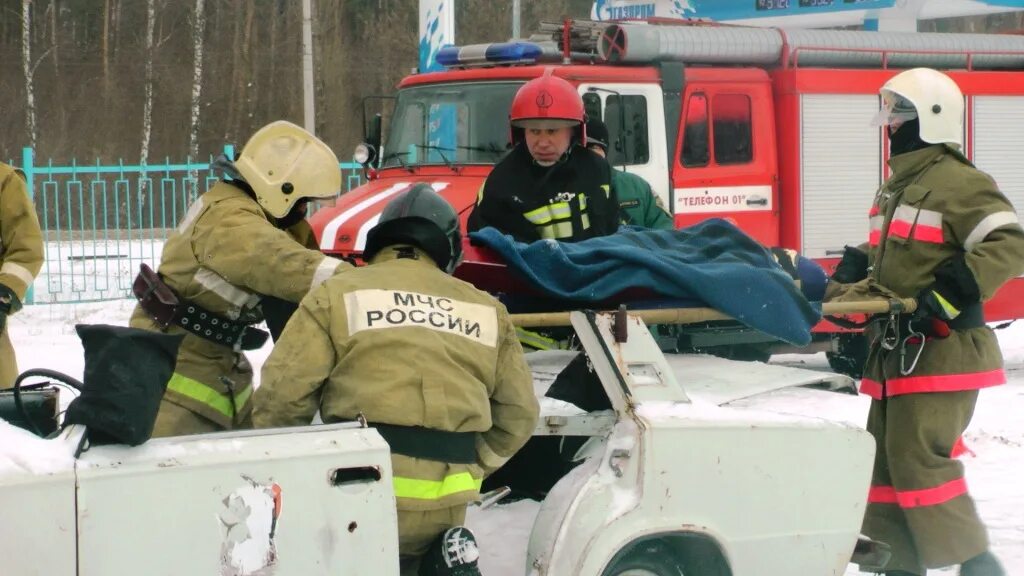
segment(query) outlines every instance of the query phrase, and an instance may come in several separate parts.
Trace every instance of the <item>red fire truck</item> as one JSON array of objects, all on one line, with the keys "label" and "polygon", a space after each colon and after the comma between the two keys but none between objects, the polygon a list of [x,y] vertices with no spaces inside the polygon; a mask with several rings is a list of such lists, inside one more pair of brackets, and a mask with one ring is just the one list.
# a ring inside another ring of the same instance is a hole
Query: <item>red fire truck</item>
[{"label": "red fire truck", "polygon": [[[369,123],[367,143],[356,149],[370,180],[311,218],[323,251],[357,257],[386,200],[416,183],[429,182],[467,218],[486,175],[506,151],[509,137],[506,117],[517,88],[549,67],[578,87],[589,115],[603,118],[610,131],[609,161],[618,168],[642,175],[671,210],[678,228],[712,217],[728,217],[763,244],[791,248],[831,269],[845,244],[858,244],[868,239],[868,210],[875,192],[887,176],[887,145],[884,131],[869,125],[879,106],[878,87],[902,69],[923,65],[946,70],[959,84],[966,97],[965,154],[992,176],[1017,207],[1024,206],[1024,37],[1008,35],[887,33],[837,30],[791,30],[661,22],[598,23],[574,21],[544,27],[545,32],[527,41],[445,48],[439,56],[445,71],[410,75],[402,80],[388,120],[387,139],[381,139],[380,116]],[[861,337],[824,322],[818,326],[815,350],[827,349],[835,368],[855,372],[865,347]],[[1024,277],[1009,282],[985,308],[988,321],[1002,321],[1024,317]],[[515,291],[514,279],[496,285],[500,265],[471,247],[458,274],[479,285]],[[691,341],[697,347],[724,344],[724,340]]]}]

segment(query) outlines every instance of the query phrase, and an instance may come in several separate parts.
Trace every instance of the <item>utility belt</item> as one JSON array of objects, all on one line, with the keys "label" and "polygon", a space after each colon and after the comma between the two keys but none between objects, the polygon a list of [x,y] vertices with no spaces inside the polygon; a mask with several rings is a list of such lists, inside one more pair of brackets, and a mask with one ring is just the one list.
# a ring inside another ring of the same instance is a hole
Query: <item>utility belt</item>
[{"label": "utility belt", "polygon": [[405,426],[375,423],[370,423],[389,444],[392,452],[404,456],[454,464],[473,464],[477,462],[476,443],[476,432],[451,432],[416,426]]},{"label": "utility belt", "polygon": [[133,283],[133,292],[141,307],[163,329],[175,325],[210,342],[238,350],[252,350],[261,348],[269,337],[269,333],[241,322],[237,322],[209,310],[191,301],[182,299],[163,281],[161,277],[146,264],[142,264],[138,275]]},{"label": "utility belt", "polygon": [[905,313],[891,313],[874,315],[869,320],[864,330],[870,344],[878,342],[883,351],[897,351],[900,358],[900,373],[904,376],[910,375],[914,370],[922,354],[928,339],[936,338],[941,339],[948,337],[953,330],[964,330],[985,326],[983,307],[981,303],[975,303],[966,307],[955,319],[946,321],[936,318],[924,318]]},{"label": "utility belt", "polygon": [[888,328],[890,332],[895,329],[900,334],[920,333],[929,337],[947,337],[950,330],[965,330],[985,326],[983,307],[981,303],[975,303],[968,306],[954,319],[947,321],[935,318],[925,318],[917,317],[913,314],[902,313],[896,314],[881,314],[873,315],[865,327],[865,332],[871,342],[882,335]]}]

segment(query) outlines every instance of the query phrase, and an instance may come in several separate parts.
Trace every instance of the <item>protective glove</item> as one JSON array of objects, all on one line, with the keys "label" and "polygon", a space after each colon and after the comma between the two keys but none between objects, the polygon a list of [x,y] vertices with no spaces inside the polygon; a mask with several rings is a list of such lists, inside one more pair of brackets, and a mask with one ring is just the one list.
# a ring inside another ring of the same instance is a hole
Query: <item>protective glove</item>
[{"label": "protective glove", "polygon": [[918,307],[914,315],[921,318],[935,318],[945,321],[953,320],[969,305],[980,302],[980,289],[962,254],[946,261],[937,268],[934,274],[934,282],[917,295]]},{"label": "protective glove", "polygon": [[841,260],[837,265],[832,275],[831,279],[836,282],[845,284],[856,283],[866,278],[868,274],[868,254],[858,248],[850,246],[845,246],[843,255]]},{"label": "protective glove", "polygon": [[786,272],[795,280],[800,279],[797,269],[799,255],[796,251],[779,247],[771,247],[769,250],[775,260],[782,268]]},{"label": "protective glove", "polygon": [[6,326],[6,320],[8,315],[20,309],[22,305],[18,297],[11,289],[0,283],[0,333],[3,333]]}]

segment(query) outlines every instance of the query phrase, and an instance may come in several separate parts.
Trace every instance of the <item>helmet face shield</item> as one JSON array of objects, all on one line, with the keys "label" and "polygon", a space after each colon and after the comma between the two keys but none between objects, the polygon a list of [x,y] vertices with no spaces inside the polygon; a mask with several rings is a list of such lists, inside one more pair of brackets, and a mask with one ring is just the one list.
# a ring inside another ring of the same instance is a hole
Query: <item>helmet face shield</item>
[{"label": "helmet face shield", "polygon": [[889,91],[883,91],[882,96],[882,107],[872,121],[870,125],[877,126],[888,126],[897,127],[908,121],[912,120],[918,117],[916,107],[907,99],[899,95]]},{"label": "helmet face shield", "polygon": [[553,118],[525,118],[511,121],[513,127],[529,129],[539,129],[543,130],[550,129],[557,129],[567,127],[576,126],[580,124],[577,120]]}]

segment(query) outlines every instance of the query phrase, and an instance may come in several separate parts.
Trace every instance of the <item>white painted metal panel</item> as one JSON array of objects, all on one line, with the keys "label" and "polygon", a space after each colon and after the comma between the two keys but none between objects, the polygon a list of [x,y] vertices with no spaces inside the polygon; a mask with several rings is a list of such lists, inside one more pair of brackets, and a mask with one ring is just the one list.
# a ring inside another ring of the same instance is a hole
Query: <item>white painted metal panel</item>
[{"label": "white painted metal panel", "polygon": [[880,106],[876,95],[850,95],[808,94],[801,97],[801,139],[802,253],[809,257],[839,256],[845,244],[857,245],[868,240],[868,213],[873,197],[881,182],[881,131],[869,124]]},{"label": "white painted metal panel", "polygon": [[[0,574],[6,576],[77,575],[74,460],[71,458],[80,436],[71,437],[73,425],[56,439],[45,441],[53,451],[20,460],[19,455],[27,455],[26,451],[13,450],[13,461],[8,454],[0,454],[0,551]],[[50,459],[58,451],[67,455],[66,465]],[[12,462],[22,465],[22,470],[17,466],[3,467]]]},{"label": "white painted metal panel", "polygon": [[979,96],[974,98],[974,150],[973,159],[977,167],[992,176],[1001,190],[1014,205],[1019,215],[1024,215],[1024,159],[1020,156],[1024,150],[1024,96]]},{"label": "white painted metal panel", "polygon": [[[330,425],[153,439],[140,447],[106,446],[91,448],[78,463],[79,576],[138,574],[161,576],[230,574],[249,575],[265,574],[317,576],[398,575],[397,526],[388,446],[374,430],[351,425]],[[359,476],[370,469],[379,470],[379,478]],[[268,538],[275,548],[268,552]],[[278,503],[280,515],[272,513]]]}]

